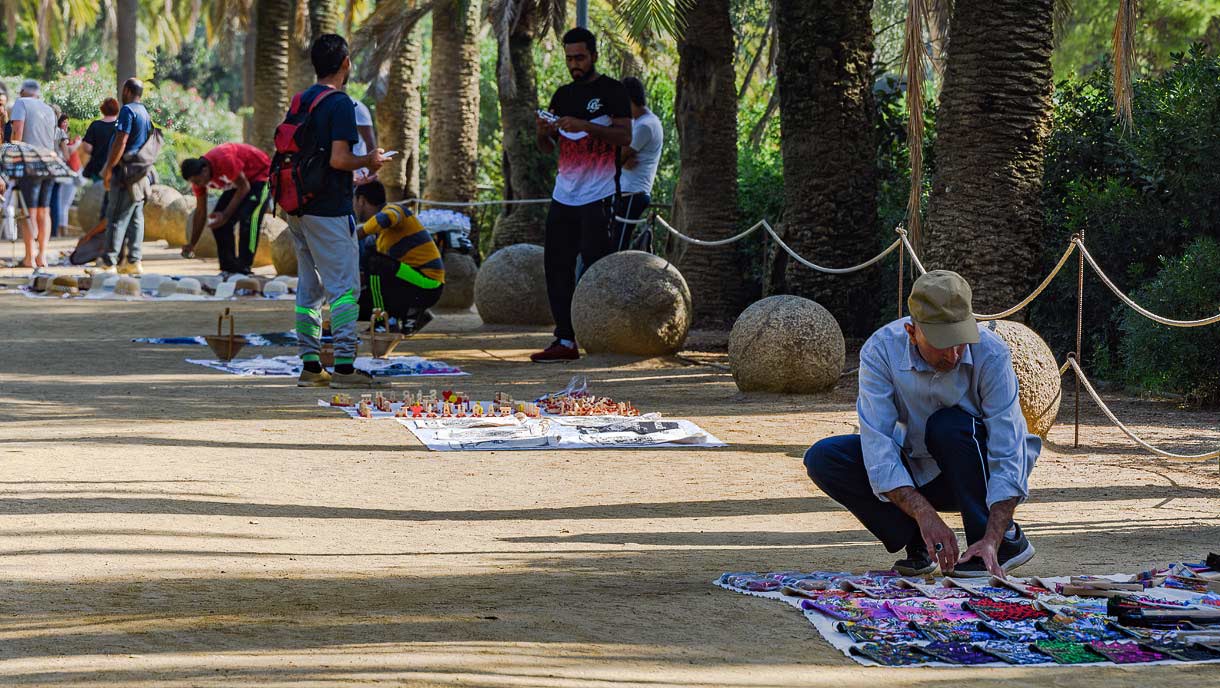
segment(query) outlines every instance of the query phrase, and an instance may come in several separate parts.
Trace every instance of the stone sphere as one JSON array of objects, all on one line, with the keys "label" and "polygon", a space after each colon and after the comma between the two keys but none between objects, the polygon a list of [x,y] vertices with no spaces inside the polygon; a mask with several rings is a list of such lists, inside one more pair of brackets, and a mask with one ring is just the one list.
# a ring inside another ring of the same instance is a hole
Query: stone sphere
[{"label": "stone sphere", "polygon": [[474,304],[475,296],[475,282],[478,272],[478,268],[472,256],[454,251],[446,251],[443,257],[445,269],[445,283],[440,300],[437,304],[437,308],[467,310]]},{"label": "stone sphere", "polygon": [[554,324],[547,296],[542,246],[528,244],[517,244],[493,253],[478,270],[474,289],[475,305],[482,320],[489,324],[546,325]]},{"label": "stone sphere", "polygon": [[196,198],[192,195],[187,195],[179,198],[170,203],[163,212],[164,235],[162,238],[172,247],[183,247],[189,240],[190,234],[189,219],[194,211],[196,204]]},{"label": "stone sphere", "polygon": [[84,187],[79,191],[77,199],[77,220],[81,229],[87,232],[97,224],[101,218],[101,209],[106,192],[102,183],[99,181]]},{"label": "stone sphere", "polygon": [[1049,346],[1032,330],[1023,324],[1004,320],[984,322],[982,326],[1000,336],[1008,346],[1011,352],[1012,363],[1018,382],[1018,392],[1019,400],[1029,431],[1044,438],[1056,420],[1062,396],[1061,379],[1057,362]]},{"label": "stone sphere", "polygon": [[684,343],[690,328],[692,316],[691,296],[686,282],[675,266],[660,257],[641,251],[623,251],[602,258],[585,272],[575,289],[571,309],[576,341],[589,353],[601,352],[652,356],[676,353]]},{"label": "stone sphere", "polygon": [[180,294],[184,294],[199,295],[203,294],[202,284],[199,280],[194,278],[185,277],[175,282],[175,293]]},{"label": "stone sphere", "polygon": [[173,224],[167,224],[167,210],[172,203],[183,197],[174,187],[159,185],[152,185],[144,207],[145,231],[145,241],[153,241],[165,239],[167,234],[174,231]]},{"label": "stone sphere", "polygon": [[264,267],[274,264],[273,255],[273,243],[282,234],[288,232],[287,223],[279,218],[267,213],[261,220],[258,243],[253,260],[253,267]]},{"label": "stone sphere", "polygon": [[814,393],[829,391],[838,382],[845,363],[846,346],[840,326],[827,309],[814,301],[793,295],[779,295],[765,298],[753,304],[738,317],[731,331],[729,341],[729,355],[731,371],[738,388],[744,392]]},{"label": "stone sphere", "polygon": [[116,296],[142,298],[141,283],[138,279],[128,276],[121,276],[115,281],[113,291]]},{"label": "stone sphere", "polygon": [[270,245],[271,261],[275,268],[277,275],[297,276],[297,259],[295,245],[292,233],[285,223],[285,228],[271,240]]}]

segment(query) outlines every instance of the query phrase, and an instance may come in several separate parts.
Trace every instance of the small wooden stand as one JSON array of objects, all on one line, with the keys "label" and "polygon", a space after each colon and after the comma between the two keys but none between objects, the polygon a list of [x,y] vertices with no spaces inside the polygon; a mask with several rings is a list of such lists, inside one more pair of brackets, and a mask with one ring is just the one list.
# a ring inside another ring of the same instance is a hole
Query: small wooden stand
[{"label": "small wooden stand", "polygon": [[[374,358],[387,358],[405,337],[399,333],[389,333],[389,315],[384,311],[379,309],[372,312],[367,342]],[[376,326],[379,321],[385,324],[387,332],[376,332]]]},{"label": "small wooden stand", "polygon": [[[205,339],[213,352],[219,360],[226,361],[232,360],[237,354],[248,342],[244,336],[235,335],[235,323],[229,308],[225,308],[224,312],[218,317],[217,335],[205,335]],[[223,325],[227,319],[229,327],[229,335],[223,335]]]}]

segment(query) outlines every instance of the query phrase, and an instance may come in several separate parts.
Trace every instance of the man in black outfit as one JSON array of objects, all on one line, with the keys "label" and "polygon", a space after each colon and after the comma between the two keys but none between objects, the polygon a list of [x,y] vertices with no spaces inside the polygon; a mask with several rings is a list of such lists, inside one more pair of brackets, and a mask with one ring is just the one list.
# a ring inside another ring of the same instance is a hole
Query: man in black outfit
[{"label": "man in black outfit", "polygon": [[558,172],[546,225],[545,244],[545,266],[548,295],[554,320],[556,341],[548,348],[531,356],[533,362],[546,363],[575,360],[579,358],[571,316],[571,302],[577,279],[577,256],[581,258],[585,269],[610,252],[610,220],[620,167],[619,148],[631,144],[631,108],[627,91],[620,82],[596,72],[596,38],[586,28],[569,30],[563,37],[566,61],[572,82],[559,88],[552,98],[549,109],[557,121],[540,116],[537,121],[537,140],[539,148],[547,154],[559,148]]}]

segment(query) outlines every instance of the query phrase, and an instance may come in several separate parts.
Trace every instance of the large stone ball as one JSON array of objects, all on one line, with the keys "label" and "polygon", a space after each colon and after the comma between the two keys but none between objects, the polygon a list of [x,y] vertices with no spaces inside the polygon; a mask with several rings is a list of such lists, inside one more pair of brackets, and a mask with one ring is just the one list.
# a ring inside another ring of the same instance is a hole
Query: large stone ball
[{"label": "large stone ball", "polygon": [[625,251],[609,255],[591,266],[580,279],[573,296],[571,312],[577,342],[589,353],[602,352],[652,356],[676,353],[684,343],[690,328],[692,311],[690,291],[683,277],[671,263],[657,256],[641,251]]},{"label": "large stone ball", "polygon": [[187,195],[179,198],[170,203],[164,211],[163,222],[165,227],[163,239],[172,247],[182,247],[189,241],[190,233],[189,220],[196,207],[196,198],[192,195]]},{"label": "large stone ball", "polygon": [[1001,337],[1010,348],[1013,367],[1017,377],[1019,400],[1029,431],[1044,438],[1056,420],[1062,396],[1061,378],[1054,354],[1046,343],[1032,330],[1023,324],[1004,320],[986,322],[982,325]]},{"label": "large stone ball", "polygon": [[258,243],[253,262],[253,267],[261,267],[273,265],[273,244],[280,235],[288,232],[286,222],[270,214],[266,214],[262,219],[260,226]]},{"label": "large stone ball", "polygon": [[77,219],[80,227],[85,231],[92,229],[101,219],[101,209],[106,192],[101,182],[96,182],[82,188],[78,193],[77,204]]},{"label": "large stone ball", "polygon": [[730,333],[729,354],[731,371],[738,388],[744,392],[817,393],[831,390],[839,379],[845,363],[846,347],[841,328],[829,311],[815,301],[792,295],[778,295],[765,298],[753,304],[739,316]]},{"label": "large stone ball", "polygon": [[159,185],[152,185],[144,207],[145,233],[145,241],[154,241],[166,238],[167,233],[176,231],[171,224],[167,224],[167,219],[166,211],[172,203],[181,198],[182,194],[172,187]]},{"label": "large stone ball", "polygon": [[270,243],[271,261],[275,268],[277,275],[296,276],[298,271],[296,251],[292,233],[285,224],[284,229],[272,239]]},{"label": "large stone ball", "polygon": [[437,304],[437,308],[467,310],[474,304],[475,296],[475,285],[478,269],[473,257],[467,254],[455,251],[446,251],[443,256],[445,271],[445,283],[440,300]]},{"label": "large stone ball", "polygon": [[477,310],[483,322],[491,324],[546,325],[553,324],[546,290],[543,247],[530,244],[517,244],[493,253],[478,270],[474,288],[474,299]]}]

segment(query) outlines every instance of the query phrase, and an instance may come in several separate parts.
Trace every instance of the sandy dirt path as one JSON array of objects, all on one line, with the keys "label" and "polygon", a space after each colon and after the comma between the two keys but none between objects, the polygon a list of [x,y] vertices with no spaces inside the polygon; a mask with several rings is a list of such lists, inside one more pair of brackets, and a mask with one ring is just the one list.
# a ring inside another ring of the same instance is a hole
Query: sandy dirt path
[{"label": "sandy dirt path", "polygon": [[[446,314],[401,350],[459,364],[474,375],[455,384],[483,398],[500,389],[524,397],[563,387],[573,373],[587,374],[597,392],[632,400],[642,408],[696,421],[732,445],[719,450],[433,453],[393,422],[359,422],[314,405],[318,394],[285,380],[237,378],[183,363],[204,350],[131,344],[130,337],[204,334],[214,328],[219,303],[50,302],[0,291],[0,685],[181,686],[389,684],[451,686],[813,686],[936,685],[1077,686],[1218,685],[1216,666],[1130,669],[1036,669],[885,670],[861,668],[828,647],[798,613],[775,603],[716,590],[708,582],[725,570],[863,568],[893,561],[847,514],[811,486],[800,460],[811,441],[855,429],[853,378],[828,396],[742,398],[723,369],[672,361],[592,357],[570,366],[533,367],[525,356],[548,341],[547,332],[483,328],[474,314]],[[1019,513],[1040,554],[1023,574],[1127,572],[1220,549],[1220,483],[1216,466],[1173,463],[1139,454],[1087,404],[1083,449],[1073,450],[1065,412],[1032,478],[1032,500]],[[1193,452],[1220,443],[1217,415],[1126,397],[1114,408],[1157,442]],[[290,330],[290,302],[238,303],[239,331]],[[161,272],[203,271],[161,249],[147,259]],[[723,362],[723,353],[697,353],[697,358]]]}]

